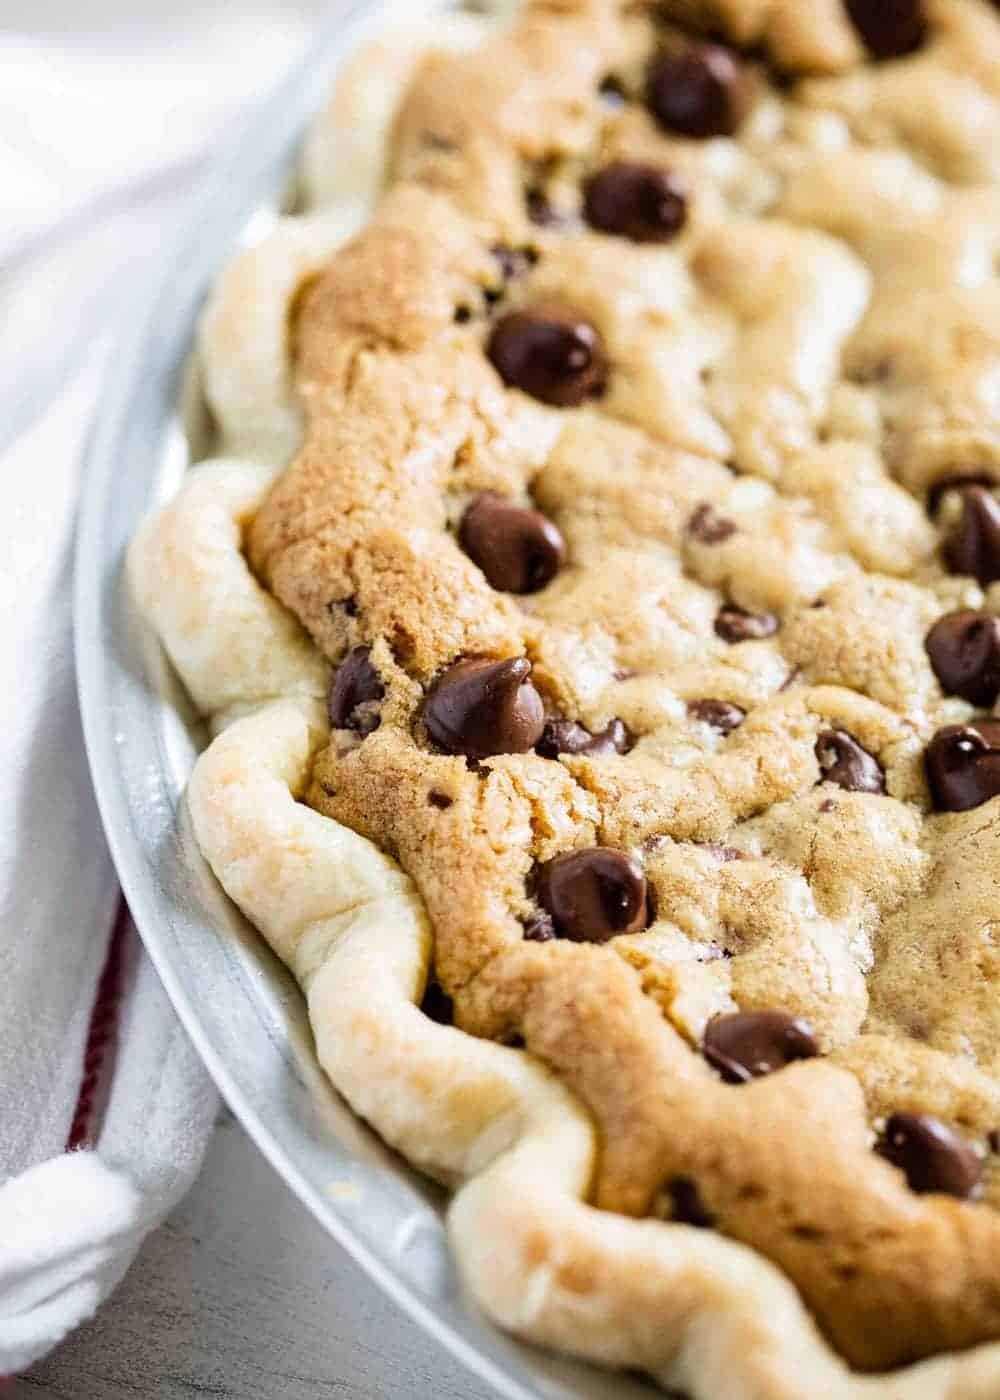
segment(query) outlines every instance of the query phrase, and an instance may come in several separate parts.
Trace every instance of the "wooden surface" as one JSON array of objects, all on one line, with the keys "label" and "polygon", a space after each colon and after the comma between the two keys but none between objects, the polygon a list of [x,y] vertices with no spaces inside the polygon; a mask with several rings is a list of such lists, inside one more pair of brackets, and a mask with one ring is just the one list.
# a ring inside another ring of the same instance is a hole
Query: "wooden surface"
[{"label": "wooden surface", "polygon": [[168,1223],[148,1241],[124,1283],[109,1305],[55,1354],[4,1393],[3,1400],[128,1400],[148,1396],[161,1400],[190,1400],[194,1396],[231,1397],[235,1400],[461,1400],[496,1399],[376,1290],[295,1200],[227,1112],[216,1131],[200,1181]]}]

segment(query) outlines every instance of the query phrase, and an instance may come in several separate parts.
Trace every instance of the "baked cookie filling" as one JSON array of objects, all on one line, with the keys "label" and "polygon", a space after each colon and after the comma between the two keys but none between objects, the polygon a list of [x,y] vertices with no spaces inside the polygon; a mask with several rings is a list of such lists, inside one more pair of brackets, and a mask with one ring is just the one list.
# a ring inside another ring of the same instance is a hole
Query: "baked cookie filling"
[{"label": "baked cookie filling", "polygon": [[[370,221],[341,247],[345,204],[305,215],[220,289],[204,323],[205,378],[225,449],[247,453],[246,415],[273,404],[262,465],[200,467],[179,502],[145,528],[132,555],[134,584],[196,700],[223,733],[196,773],[191,803],[200,841],[221,880],[304,982],[325,1067],[356,1108],[421,1166],[465,1187],[451,1214],[456,1256],[481,1303],[508,1328],[601,1361],[643,1367],[698,1396],[1000,1395],[1000,1225],[1000,14],[987,0],[529,0],[497,31],[444,35],[423,58],[397,59],[399,100],[383,98],[381,184]],[[502,1164],[524,1154],[543,1095],[574,1138],[552,1178],[577,1211],[556,1233],[535,1209],[553,1183],[519,1175],[519,1199],[496,1199]],[[323,1050],[337,994],[315,990],[336,958],[355,957],[375,1008],[402,965],[405,923],[420,948],[403,1012],[355,1009],[336,1049]],[[249,298],[270,328],[267,355],[233,329]],[[396,1085],[355,1061],[351,1038],[390,1052]],[[320,916],[324,873],[358,895]],[[446,1067],[468,1054],[485,1076],[469,1083]],[[344,929],[378,906],[367,942]],[[376,83],[371,55],[347,84]]]}]

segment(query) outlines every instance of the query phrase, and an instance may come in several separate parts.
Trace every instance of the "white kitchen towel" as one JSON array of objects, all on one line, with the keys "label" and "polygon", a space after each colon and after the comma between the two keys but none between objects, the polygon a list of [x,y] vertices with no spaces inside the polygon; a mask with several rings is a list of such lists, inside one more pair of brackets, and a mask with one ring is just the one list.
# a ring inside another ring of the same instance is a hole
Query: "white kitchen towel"
[{"label": "white kitchen towel", "polygon": [[123,910],[87,777],[72,671],[70,579],[72,542],[83,441],[113,359],[108,355],[181,221],[203,165],[247,105],[276,84],[300,51],[323,7],[319,0],[234,5],[223,0],[5,0],[0,12],[0,478],[0,1003],[0,1376],[25,1369],[93,1311],[126,1271],[139,1245],[194,1179],[214,1117],[217,1097],[169,1006]]}]

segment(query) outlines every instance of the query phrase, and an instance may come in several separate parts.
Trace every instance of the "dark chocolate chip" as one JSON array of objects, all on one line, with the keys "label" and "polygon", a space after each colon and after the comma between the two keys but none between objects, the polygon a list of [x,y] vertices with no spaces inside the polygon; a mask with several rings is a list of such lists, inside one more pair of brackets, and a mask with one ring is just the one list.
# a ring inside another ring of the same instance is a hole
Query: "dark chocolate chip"
[{"label": "dark chocolate chip", "polygon": [[431,790],[428,794],[428,803],[439,810],[448,810],[453,804],[455,800],[446,794],[436,790]]},{"label": "dark chocolate chip", "polygon": [[443,752],[480,759],[499,754],[529,752],[539,740],[544,727],[544,712],[541,697],[530,682],[531,664],[526,658],[511,658],[502,661],[466,660],[456,663],[435,682],[428,693],[423,706],[423,717],[431,742]]},{"label": "dark chocolate chip", "polygon": [[949,492],[962,490],[968,487],[975,486],[991,487],[997,484],[991,477],[984,473],[967,473],[944,477],[933,484],[928,491],[927,508],[929,515],[935,516],[944,498]]},{"label": "dark chocolate chip", "polygon": [[926,648],[933,668],[946,694],[959,696],[980,707],[991,707],[1000,693],[1000,616],[971,610],[961,610],[943,616],[931,629],[926,640]]},{"label": "dark chocolate chip", "polygon": [[729,734],[738,728],[746,717],[746,712],[738,706],[722,700],[712,699],[703,699],[688,703],[687,710],[689,716],[698,721],[709,725],[723,734]]},{"label": "dark chocolate chip", "polygon": [[943,728],[935,734],[926,749],[925,767],[934,805],[940,811],[965,811],[981,805],[1000,793],[1000,721],[984,719]]},{"label": "dark chocolate chip", "polygon": [[686,182],[665,168],[643,163],[618,161],[605,166],[588,181],[585,188],[584,210],[588,223],[602,232],[622,236],[640,243],[661,243],[673,238],[682,230],[687,218],[688,192]]},{"label": "dark chocolate chip", "polygon": [[671,1201],[671,1220],[698,1228],[712,1228],[716,1223],[715,1218],[704,1206],[696,1183],[686,1177],[675,1177],[667,1185],[666,1189]]},{"label": "dark chocolate chip", "polygon": [[491,586],[497,590],[520,594],[534,593],[545,587],[557,574],[565,558],[565,543],[561,533],[554,523],[540,512],[519,506],[494,493],[483,493],[472,501],[463,515],[458,534],[459,541],[464,551],[482,570]]},{"label": "dark chocolate chip", "polygon": [[1000,1153],[1000,1129],[990,1131],[987,1137],[987,1141],[990,1151],[996,1153]]},{"label": "dark chocolate chip", "polygon": [[362,646],[353,649],[334,673],[328,695],[328,711],[331,727],[338,729],[348,728],[366,736],[379,726],[380,718],[370,706],[385,697],[385,686],[370,659],[370,648]]},{"label": "dark chocolate chip", "polygon": [[733,606],[725,606],[719,612],[715,621],[715,632],[721,639],[733,644],[747,641],[764,639],[774,635],[779,629],[779,619],[773,614],[769,612],[754,614]]},{"label": "dark chocolate chip", "polygon": [[639,932],[648,926],[649,915],[646,880],[639,865],[622,851],[597,846],[560,856],[539,867],[536,878],[536,894],[543,908],[551,915],[557,936],[579,942],[603,943],[619,935]]},{"label": "dark chocolate chip", "polygon": [[953,573],[974,576],[983,587],[1000,580],[1000,505],[990,490],[980,486],[972,486],[962,490],[962,512],[959,520],[944,545],[944,555],[949,568]]},{"label": "dark chocolate chip", "polygon": [[879,1153],[904,1173],[911,1190],[918,1193],[943,1193],[961,1198],[970,1198],[979,1193],[983,1167],[981,1159],[971,1146],[947,1124],[927,1114],[896,1113],[888,1119],[883,1137],[878,1146]]},{"label": "dark chocolate chip", "polygon": [[884,772],[877,760],[847,731],[830,729],[820,733],[815,746],[815,754],[821,770],[821,781],[831,782],[848,791],[884,794],[886,790]]},{"label": "dark chocolate chip", "polygon": [[737,533],[737,527],[734,522],[718,513],[710,504],[705,503],[698,506],[690,518],[687,528],[689,533],[700,542],[707,545],[716,545],[724,542]]},{"label": "dark chocolate chip", "polygon": [[819,1054],[819,1047],[809,1026],[803,1021],[780,1011],[760,1011],[756,1012],[740,1012],[716,1016],[707,1024],[701,1047],[705,1057],[729,1083],[745,1083],[785,1067],[793,1061],[813,1058]]},{"label": "dark chocolate chip", "polygon": [[601,337],[592,325],[574,312],[563,307],[544,305],[532,309],[510,312],[499,320],[489,340],[487,353],[506,384],[520,389],[547,404],[564,407],[574,406],[602,393],[607,383],[608,366]]},{"label": "dark chocolate chip", "polygon": [[572,755],[602,756],[612,754],[626,754],[632,746],[631,736],[621,720],[614,719],[601,731],[593,733],[577,722],[560,719],[549,721],[537,746],[537,751],[541,757],[554,759],[563,754]]},{"label": "dark chocolate chip", "polygon": [[454,320],[456,324],[466,324],[470,322],[473,314],[471,308],[465,305],[461,305],[456,308],[454,315]]},{"label": "dark chocolate chip", "polygon": [[448,1026],[452,1025],[454,1021],[454,1005],[452,1000],[444,991],[436,981],[429,980],[426,986],[423,1000],[421,1004],[421,1009],[424,1014],[437,1024]]},{"label": "dark chocolate chip", "polygon": [[525,924],[524,938],[528,941],[546,942],[554,940],[557,936],[552,918],[549,914],[544,913]]},{"label": "dark chocolate chip", "polygon": [[647,81],[647,104],[664,130],[695,138],[704,138],[732,135],[740,125],[747,110],[747,84],[742,66],[733,51],[721,45],[708,43],[694,43],[678,53],[661,54],[651,65]]},{"label": "dark chocolate chip", "polygon": [[872,55],[879,59],[899,57],[912,53],[921,47],[927,35],[927,22],[923,0],[845,0],[849,17]]}]

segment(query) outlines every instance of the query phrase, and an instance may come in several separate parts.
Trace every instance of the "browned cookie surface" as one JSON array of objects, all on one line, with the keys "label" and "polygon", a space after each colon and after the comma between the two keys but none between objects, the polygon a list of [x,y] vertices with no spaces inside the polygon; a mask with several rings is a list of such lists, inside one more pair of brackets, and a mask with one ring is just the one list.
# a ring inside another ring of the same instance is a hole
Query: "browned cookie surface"
[{"label": "browned cookie surface", "polygon": [[395,124],[391,187],[370,229],[340,254],[305,301],[296,326],[298,378],[309,427],[300,455],[271,491],[249,534],[251,564],[335,664],[332,741],[317,762],[309,801],[395,855],[420,888],[435,926],[435,972],[461,1026],[475,1034],[523,1040],[582,1096],[602,1131],[599,1205],[714,1227],[760,1250],[789,1273],[835,1346],[855,1365],[877,1369],[1000,1336],[1000,1168],[992,1135],[1000,1124],[1000,725],[997,721],[1000,437],[1000,17],[984,0],[878,5],[804,0],[633,5],[566,0],[528,5],[512,31],[471,56],[431,59],[420,72]]}]

